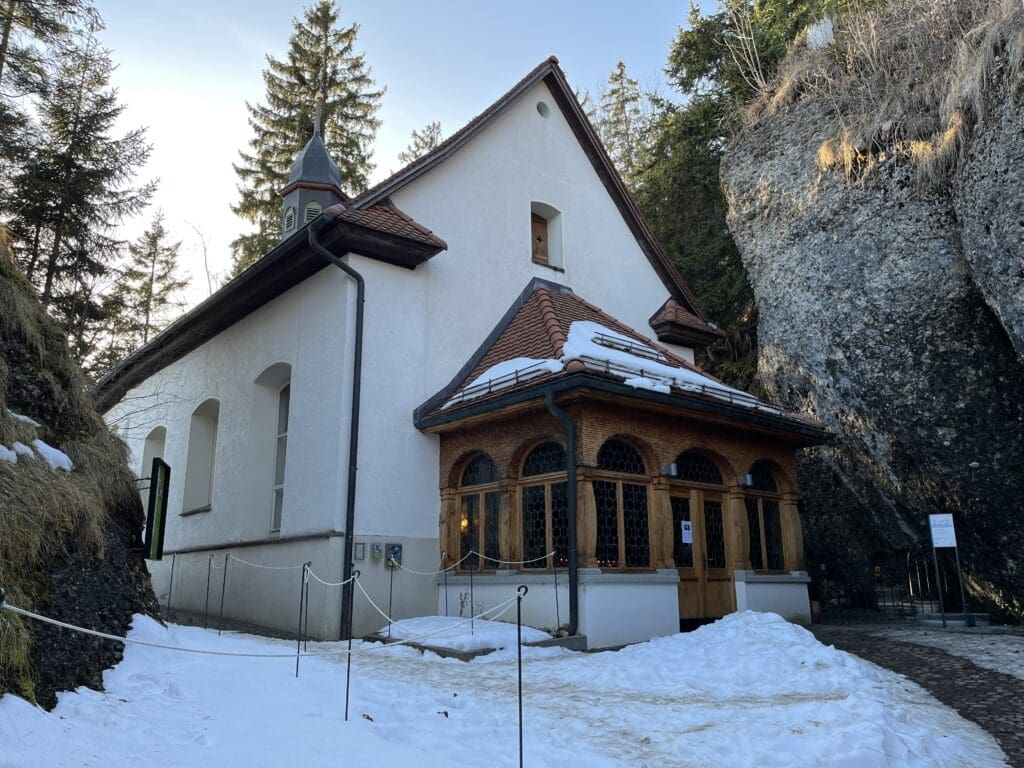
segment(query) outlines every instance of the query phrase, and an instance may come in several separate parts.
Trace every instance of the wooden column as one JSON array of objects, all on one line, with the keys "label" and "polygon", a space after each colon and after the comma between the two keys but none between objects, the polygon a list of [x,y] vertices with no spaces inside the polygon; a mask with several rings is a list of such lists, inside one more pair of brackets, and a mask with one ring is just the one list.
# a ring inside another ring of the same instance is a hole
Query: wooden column
[{"label": "wooden column", "polygon": [[749,555],[749,530],[744,502],[744,493],[741,486],[729,486],[727,490],[725,509],[725,523],[727,535],[727,563],[730,571],[751,569],[751,563]]},{"label": "wooden column", "polygon": [[651,488],[650,517],[650,529],[652,560],[653,568],[674,568],[674,534],[672,522],[671,498],[669,490],[669,483],[666,478],[659,476],[652,479]]},{"label": "wooden column", "polygon": [[459,552],[460,545],[459,538],[459,516],[455,488],[446,488],[441,490],[440,496],[441,500],[439,527],[439,533],[442,549],[447,552],[448,559],[446,564],[451,564],[459,560],[461,556]]},{"label": "wooden column", "polygon": [[592,479],[586,475],[585,470],[578,470],[577,475],[577,536],[578,566],[584,568],[597,568],[596,547],[597,538],[596,521],[596,502]]},{"label": "wooden column", "polygon": [[798,508],[799,493],[784,493],[780,505],[780,513],[783,539],[784,555],[784,565],[787,570],[795,571],[804,569],[804,551],[802,529]]},{"label": "wooden column", "polygon": [[[501,483],[500,517],[499,537],[500,543],[501,559],[508,561],[517,561],[521,559],[521,554],[519,548],[520,537],[516,533],[520,524],[516,512],[516,506],[513,502],[516,491],[515,486],[509,482]],[[513,570],[516,566],[506,565],[501,567]]]}]

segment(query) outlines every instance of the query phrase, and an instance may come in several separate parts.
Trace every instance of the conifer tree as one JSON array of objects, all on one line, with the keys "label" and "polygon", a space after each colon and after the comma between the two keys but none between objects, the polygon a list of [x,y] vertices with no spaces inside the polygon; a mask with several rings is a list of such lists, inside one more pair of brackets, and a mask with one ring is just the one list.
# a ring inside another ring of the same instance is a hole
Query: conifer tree
[{"label": "conifer tree", "polygon": [[316,96],[323,95],[322,133],[326,146],[340,169],[343,190],[352,195],[365,187],[373,167],[371,146],[380,122],[376,116],[383,93],[376,85],[362,54],[355,52],[358,24],[341,25],[341,11],[332,0],[320,0],[305,10],[302,19],[294,19],[288,52],[282,60],[269,56],[263,75],[266,88],[265,102],[255,105],[247,104],[252,133],[249,152],[241,152],[235,170],[239,178],[240,198],[232,210],[252,224],[255,230],[232,241],[235,274],[271,249],[278,240],[281,219],[279,190],[285,186],[292,160],[312,135]]},{"label": "conifer tree", "polygon": [[90,367],[98,372],[105,371],[146,343],[161,330],[185,307],[182,294],[190,281],[179,274],[180,242],[170,240],[162,212],[157,212],[146,230],[128,248],[128,258],[119,271],[117,282],[104,297],[103,310],[108,319],[108,326],[101,345]]},{"label": "conifer tree", "polygon": [[113,68],[108,51],[99,44],[96,35],[102,26],[94,18],[83,31],[76,45],[65,48],[49,76],[50,86],[38,102],[39,138],[36,148],[12,180],[11,187],[3,202],[16,240],[16,255],[23,269],[39,291],[41,299],[68,334],[70,346],[82,362],[92,353],[96,335],[104,320],[101,294],[111,281],[110,268],[121,252],[122,242],[115,237],[115,226],[144,207],[154,190],[153,183],[135,186],[135,174],[147,159],[150,150],[143,129],[132,130],[118,138],[111,135],[123,108],[109,79]]},{"label": "conifer tree", "polygon": [[436,148],[442,141],[441,122],[434,121],[429,123],[420,130],[413,130],[411,134],[411,140],[406,149],[398,154],[398,160],[404,165],[411,163]]},{"label": "conifer tree", "polygon": [[[609,155],[626,182],[632,187],[636,184],[638,159],[648,140],[651,121],[650,99],[641,92],[638,80],[630,77],[623,62],[619,61],[608,80],[608,88],[600,96],[597,106],[590,111],[590,116]],[[589,93],[584,96],[589,101]]]}]

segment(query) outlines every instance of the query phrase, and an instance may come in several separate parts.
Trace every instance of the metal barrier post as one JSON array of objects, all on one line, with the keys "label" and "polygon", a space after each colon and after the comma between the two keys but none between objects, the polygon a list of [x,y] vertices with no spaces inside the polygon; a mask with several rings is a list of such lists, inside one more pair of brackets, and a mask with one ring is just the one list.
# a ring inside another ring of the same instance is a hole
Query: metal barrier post
[{"label": "metal barrier post", "polygon": [[222,576],[222,589],[220,599],[220,610],[218,630],[218,635],[221,635],[224,623],[224,606],[226,586],[226,582],[228,571],[229,562],[231,557],[230,553],[226,553],[224,561],[224,572]]},{"label": "metal barrier post", "polygon": [[[346,668],[345,707],[345,713],[344,718],[347,723],[349,716],[350,682],[352,652],[351,654],[352,643],[352,622],[354,603],[353,599],[349,604],[349,608],[348,625],[349,629],[348,636],[348,648]],[[361,574],[357,569],[353,571],[351,578],[357,581]]]},{"label": "metal barrier post", "polygon": [[444,585],[444,597],[445,615],[447,618],[449,614],[448,605],[448,575],[447,552],[443,553],[442,561],[444,565],[443,577]]},{"label": "metal barrier post", "polygon": [[388,639],[391,639],[392,635],[392,625],[391,620],[394,614],[393,609],[393,589],[394,575],[396,568],[395,561],[389,557],[388,561],[388,565],[390,569],[389,578],[389,591],[388,614],[389,619],[388,628]]},{"label": "metal barrier post", "polygon": [[297,679],[299,675],[300,656],[303,637],[302,629],[303,623],[303,614],[306,586],[306,575],[307,569],[312,563],[307,561],[302,567],[300,577],[300,595],[299,610],[297,632],[296,664],[295,675]]},{"label": "metal barrier post", "polygon": [[[470,599],[471,635],[475,634],[475,611],[474,588],[473,573],[475,569],[470,566],[469,573]],[[477,552],[477,563],[479,563],[479,555]]]},{"label": "metal barrier post", "polygon": [[171,604],[176,558],[176,554],[172,554],[172,561],[168,592],[168,596],[165,621],[170,621],[171,617]]},{"label": "metal barrier post", "polygon": [[525,585],[520,585],[517,589],[517,673],[518,679],[517,684],[518,700],[519,767],[523,768],[523,700],[522,677],[522,601],[529,588]]},{"label": "metal barrier post", "polygon": [[204,630],[208,628],[208,618],[209,598],[212,569],[212,562],[214,558],[214,554],[210,552],[208,559],[208,573],[206,587],[206,594],[204,608],[204,622],[203,626]]}]

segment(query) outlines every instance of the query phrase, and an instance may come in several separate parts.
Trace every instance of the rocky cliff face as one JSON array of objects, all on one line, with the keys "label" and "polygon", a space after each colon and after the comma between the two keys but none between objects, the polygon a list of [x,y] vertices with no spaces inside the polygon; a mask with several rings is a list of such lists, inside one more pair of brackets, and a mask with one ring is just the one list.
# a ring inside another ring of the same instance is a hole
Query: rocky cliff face
[{"label": "rocky cliff face", "polygon": [[927,514],[948,511],[956,516],[965,572],[971,591],[987,604],[1024,619],[1024,114],[1013,74],[1017,52],[1003,45],[990,68],[981,108],[957,140],[963,143],[952,171],[940,184],[923,181],[910,153],[868,145],[857,151],[871,166],[854,175],[823,169],[818,150],[850,124],[832,100],[813,89],[749,126],[732,142],[721,168],[729,206],[729,224],[749,272],[759,308],[759,375],[770,396],[786,406],[817,415],[838,435],[834,444],[802,458],[801,479],[811,559],[833,572],[869,574],[871,565],[920,541],[927,547]]},{"label": "rocky cliff face", "polygon": [[[70,358],[63,335],[46,314],[10,256],[0,226],[0,582],[9,603],[72,623],[116,634],[125,634],[135,612],[157,615],[158,608],[141,553],[142,506],[135,480],[127,465],[125,447],[108,429],[86,396],[86,382]],[[12,692],[49,708],[56,704],[56,692],[84,685],[101,689],[103,671],[121,659],[121,645],[78,634],[0,611],[0,695]]]}]

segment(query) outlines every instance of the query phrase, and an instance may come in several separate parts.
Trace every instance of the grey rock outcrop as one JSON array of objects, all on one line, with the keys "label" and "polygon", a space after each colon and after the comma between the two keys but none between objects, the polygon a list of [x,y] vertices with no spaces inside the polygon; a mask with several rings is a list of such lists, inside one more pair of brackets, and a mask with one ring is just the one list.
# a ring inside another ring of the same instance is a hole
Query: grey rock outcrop
[{"label": "grey rock outcrop", "polygon": [[811,560],[833,572],[858,573],[870,581],[870,566],[927,539],[927,514],[946,511],[956,514],[969,589],[991,606],[1024,619],[1024,345],[1024,110],[997,81],[987,111],[968,138],[961,162],[948,188],[928,188],[916,181],[911,163],[893,154],[856,181],[817,167],[817,147],[841,130],[832,109],[810,96],[745,130],[730,146],[720,170],[729,205],[729,225],[747,267],[759,308],[759,377],[770,396],[783,405],[817,415],[838,435],[833,445],[811,451],[802,459],[801,478]]}]

